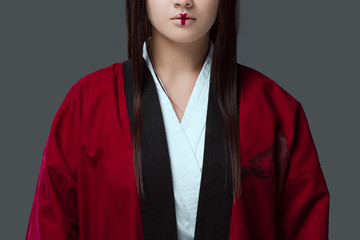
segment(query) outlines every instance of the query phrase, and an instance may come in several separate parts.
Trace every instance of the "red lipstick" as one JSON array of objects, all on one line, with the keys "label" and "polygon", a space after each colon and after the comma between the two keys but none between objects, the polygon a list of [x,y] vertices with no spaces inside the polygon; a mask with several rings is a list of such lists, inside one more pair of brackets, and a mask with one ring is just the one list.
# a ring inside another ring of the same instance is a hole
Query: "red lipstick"
[{"label": "red lipstick", "polygon": [[195,18],[190,14],[188,13],[179,13],[175,15],[170,19],[173,20],[174,20],[175,24],[178,24],[182,26],[187,25],[195,21],[197,19]]},{"label": "red lipstick", "polygon": [[181,25],[185,25],[186,19],[185,21],[187,14],[188,13],[181,14],[183,13],[180,13],[181,21]]}]

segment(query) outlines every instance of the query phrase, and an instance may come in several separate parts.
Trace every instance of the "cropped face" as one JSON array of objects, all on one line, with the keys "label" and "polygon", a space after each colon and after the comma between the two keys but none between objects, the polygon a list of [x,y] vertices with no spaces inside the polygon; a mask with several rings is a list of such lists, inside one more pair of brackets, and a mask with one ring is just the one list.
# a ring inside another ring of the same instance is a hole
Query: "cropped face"
[{"label": "cropped face", "polygon": [[172,41],[180,43],[189,43],[199,39],[209,32],[210,29],[213,25],[217,17],[218,11],[219,0],[146,0],[147,6],[147,11],[152,27],[152,34],[158,34]]}]

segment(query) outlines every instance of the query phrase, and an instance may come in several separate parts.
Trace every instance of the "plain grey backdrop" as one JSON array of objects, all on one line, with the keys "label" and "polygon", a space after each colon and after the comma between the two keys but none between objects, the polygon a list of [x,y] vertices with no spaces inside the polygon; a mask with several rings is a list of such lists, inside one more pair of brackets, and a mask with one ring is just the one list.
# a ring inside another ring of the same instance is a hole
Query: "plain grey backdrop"
[{"label": "plain grey backdrop", "polygon": [[[0,239],[24,239],[34,196],[43,148],[56,112],[70,87],[84,75],[117,62],[121,62],[127,60],[127,34],[125,12],[125,0],[96,1],[92,0],[64,1],[29,1],[22,0],[3,3],[0,12],[1,27],[0,62],[1,145]],[[238,62],[262,72],[275,81],[302,103],[307,116],[330,193],[330,239],[354,239],[358,237],[360,211],[359,178],[360,123],[359,104],[359,45],[360,41],[359,26],[359,1],[311,0],[293,1],[241,0],[241,11],[238,44]]]}]

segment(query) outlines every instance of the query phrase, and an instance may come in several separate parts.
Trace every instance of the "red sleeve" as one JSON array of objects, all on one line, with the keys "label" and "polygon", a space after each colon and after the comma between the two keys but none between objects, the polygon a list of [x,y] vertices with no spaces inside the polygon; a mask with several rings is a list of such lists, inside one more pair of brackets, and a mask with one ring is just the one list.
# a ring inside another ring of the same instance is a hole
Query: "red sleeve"
[{"label": "red sleeve", "polygon": [[75,84],[69,91],[60,106],[51,125],[50,132],[47,138],[41,161],[39,174],[26,234],[26,240],[44,239],[59,240],[69,240],[78,239],[77,203],[76,168],[76,163],[79,149],[80,129],[80,99],[78,95],[78,90],[79,84]]},{"label": "red sleeve", "polygon": [[298,104],[294,127],[293,138],[290,151],[290,162],[289,171],[280,203],[278,214],[277,231],[278,239],[285,240],[328,240],[329,206],[330,196],[320,164],[317,152],[303,108],[299,102]]}]

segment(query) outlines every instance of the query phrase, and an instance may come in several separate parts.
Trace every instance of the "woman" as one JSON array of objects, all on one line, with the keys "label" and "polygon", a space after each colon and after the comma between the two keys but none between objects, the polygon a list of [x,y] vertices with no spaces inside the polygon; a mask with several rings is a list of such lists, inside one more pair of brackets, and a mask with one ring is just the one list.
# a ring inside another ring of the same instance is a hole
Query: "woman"
[{"label": "woman", "polygon": [[236,62],[236,40],[238,24],[238,2],[234,0],[221,1],[217,0],[127,0],[128,47],[128,60],[98,70],[85,76],[72,86],[56,114],[44,149],[37,187],[30,217],[26,239],[243,239],[277,240],[282,239],[328,239],[329,194],[305,114],[301,104],[272,80],[259,72]]}]

